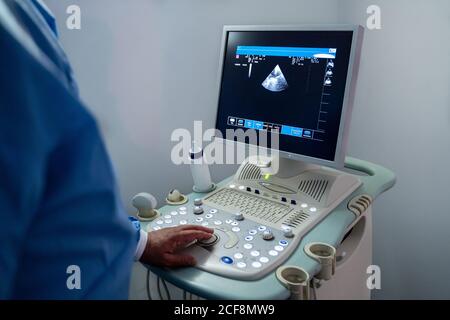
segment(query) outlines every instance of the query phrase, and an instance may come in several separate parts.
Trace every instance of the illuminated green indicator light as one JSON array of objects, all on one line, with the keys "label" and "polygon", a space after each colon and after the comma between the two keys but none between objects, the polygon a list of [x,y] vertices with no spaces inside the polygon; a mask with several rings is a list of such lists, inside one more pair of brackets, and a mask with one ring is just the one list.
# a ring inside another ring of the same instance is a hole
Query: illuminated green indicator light
[{"label": "illuminated green indicator light", "polygon": [[269,174],[265,174],[264,177],[265,180],[269,180],[271,175]]}]

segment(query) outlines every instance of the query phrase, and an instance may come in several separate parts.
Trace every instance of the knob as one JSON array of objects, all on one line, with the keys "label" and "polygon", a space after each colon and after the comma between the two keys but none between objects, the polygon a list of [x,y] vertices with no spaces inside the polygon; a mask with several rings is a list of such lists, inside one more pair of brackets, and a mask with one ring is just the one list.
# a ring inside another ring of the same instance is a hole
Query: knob
[{"label": "knob", "polygon": [[286,227],[284,230],[284,235],[286,238],[290,238],[294,237],[294,234],[291,228],[290,227]]},{"label": "knob", "polygon": [[234,214],[234,218],[236,221],[240,221],[244,220],[244,215],[240,212],[238,212]]},{"label": "knob", "polygon": [[210,238],[208,239],[200,240],[196,243],[198,243],[198,245],[205,247],[211,246],[217,243],[219,239],[219,238],[216,234],[212,234]]},{"label": "knob", "polygon": [[174,189],[170,191],[167,197],[167,201],[168,200],[171,202],[179,202],[183,200],[184,196],[176,189]]},{"label": "knob", "polygon": [[194,209],[194,211],[193,211],[195,215],[199,215],[203,213],[204,212],[203,208],[199,206],[195,206]]},{"label": "knob", "polygon": [[203,203],[202,199],[200,198],[198,198],[194,200],[194,205],[197,206],[201,206]]},{"label": "knob", "polygon": [[262,235],[263,239],[268,241],[273,239],[274,237],[273,233],[271,232],[273,231],[267,230],[265,231],[264,231]]},{"label": "knob", "polygon": [[151,218],[155,217],[157,214],[156,210],[155,212],[156,205],[157,207],[157,202],[156,198],[152,195],[147,193],[140,193],[135,196],[134,196],[132,200],[132,204],[138,211],[138,215],[143,218]]}]

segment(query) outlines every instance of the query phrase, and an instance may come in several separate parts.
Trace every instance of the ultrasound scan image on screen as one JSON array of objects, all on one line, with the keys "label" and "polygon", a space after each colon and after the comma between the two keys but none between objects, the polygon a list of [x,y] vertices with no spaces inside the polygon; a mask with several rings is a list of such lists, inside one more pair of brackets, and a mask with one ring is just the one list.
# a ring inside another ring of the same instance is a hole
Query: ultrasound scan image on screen
[{"label": "ultrasound scan image on screen", "polygon": [[279,150],[287,152],[330,161],[335,160],[335,155],[343,105],[352,44],[353,31],[228,31],[226,41],[216,126],[225,137],[226,130],[239,128],[271,131],[279,134]]}]

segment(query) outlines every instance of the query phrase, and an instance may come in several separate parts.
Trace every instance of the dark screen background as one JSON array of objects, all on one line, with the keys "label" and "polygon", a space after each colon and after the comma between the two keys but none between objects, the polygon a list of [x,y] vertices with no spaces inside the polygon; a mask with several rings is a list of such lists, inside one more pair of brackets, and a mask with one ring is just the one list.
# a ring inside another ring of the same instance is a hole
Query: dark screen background
[{"label": "dark screen background", "polygon": [[[265,46],[331,48],[337,49],[333,72],[333,85],[327,88],[327,109],[326,121],[321,127],[325,132],[318,135],[322,141],[311,140],[285,135],[280,135],[280,150],[292,153],[333,161],[335,154],[349,61],[353,32],[349,31],[233,31],[228,33],[216,125],[225,138],[226,129],[236,129],[236,127],[228,126],[227,121],[229,116],[308,129],[316,129],[318,119],[327,59],[319,59],[319,63],[312,64],[309,59],[305,60],[304,66],[293,66],[289,57],[266,57],[266,61],[253,65],[251,78],[248,78],[248,68],[234,66],[236,62],[243,62],[236,59],[237,46]],[[261,84],[278,63],[289,85],[287,90],[280,92],[272,92],[265,89]]]}]

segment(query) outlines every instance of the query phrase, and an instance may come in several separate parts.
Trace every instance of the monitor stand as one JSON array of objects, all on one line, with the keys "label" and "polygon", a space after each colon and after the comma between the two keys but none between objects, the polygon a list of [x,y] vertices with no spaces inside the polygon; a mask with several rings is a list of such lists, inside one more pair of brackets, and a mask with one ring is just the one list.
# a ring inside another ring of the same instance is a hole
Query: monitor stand
[{"label": "monitor stand", "polygon": [[260,169],[263,176],[265,175],[276,176],[280,178],[288,178],[299,175],[304,172],[314,170],[318,170],[323,168],[319,165],[311,164],[301,161],[288,158],[281,157],[275,156],[268,156],[256,155],[248,158],[248,162],[255,165]]}]

